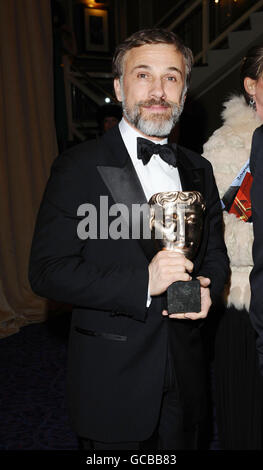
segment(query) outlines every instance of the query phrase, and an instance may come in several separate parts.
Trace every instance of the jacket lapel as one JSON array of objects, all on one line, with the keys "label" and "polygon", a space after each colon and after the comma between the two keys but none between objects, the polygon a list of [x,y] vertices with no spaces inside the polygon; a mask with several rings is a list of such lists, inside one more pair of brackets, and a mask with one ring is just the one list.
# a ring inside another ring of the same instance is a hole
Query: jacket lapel
[{"label": "jacket lapel", "polygon": [[[101,177],[108,189],[114,201],[120,208],[121,213],[125,221],[129,228],[129,236],[132,237],[133,233],[142,234],[143,224],[143,211],[132,212],[135,204],[147,206],[147,201],[138,177],[120,134],[118,126],[115,126],[98,141],[99,148],[97,169]],[[177,164],[183,192],[184,191],[199,191],[205,198],[204,173],[204,169],[195,167],[187,155],[187,151],[173,144],[175,150],[177,154]],[[148,236],[137,239],[149,262],[158,250],[157,244],[149,237],[150,233],[148,231]],[[122,204],[126,206],[128,210],[122,211],[121,206]],[[149,219],[149,212],[147,215]]]},{"label": "jacket lapel", "polygon": [[[143,222],[149,224],[149,215],[147,201],[139,179],[133,165],[122,139],[119,130],[117,125],[99,141],[100,148],[99,151],[99,163],[96,168],[108,189],[114,201],[120,208],[121,213],[125,221],[129,228],[129,236],[131,237],[135,234],[142,234]],[[148,231],[148,238],[136,238],[144,252],[149,262],[157,251],[154,243],[149,236],[151,231]],[[134,204],[143,205],[147,213],[146,220],[143,217],[143,211],[133,211]],[[128,210],[121,211],[121,204],[126,206]]]},{"label": "jacket lapel", "polygon": [[204,168],[195,167],[191,161],[188,157],[187,152],[180,147],[176,145],[177,159],[177,165],[181,183],[183,191],[199,191],[205,199],[204,169]]},{"label": "jacket lapel", "polygon": [[[195,167],[192,162],[189,158],[186,150],[179,147],[177,147],[178,155],[177,154],[178,162],[178,169],[183,191],[199,191],[202,195],[206,203],[206,194],[205,175],[205,171],[204,167]],[[205,211],[204,216],[203,234],[200,245],[198,251],[194,260],[194,270],[193,274],[197,273],[202,259],[203,259],[204,251],[206,246],[208,234],[208,219]]]}]

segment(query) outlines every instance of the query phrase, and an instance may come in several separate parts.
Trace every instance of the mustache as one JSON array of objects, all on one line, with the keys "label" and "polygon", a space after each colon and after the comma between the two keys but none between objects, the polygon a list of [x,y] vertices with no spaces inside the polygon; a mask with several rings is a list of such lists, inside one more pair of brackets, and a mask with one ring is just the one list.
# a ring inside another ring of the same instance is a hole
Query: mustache
[{"label": "mustache", "polygon": [[137,104],[139,106],[149,107],[154,106],[161,106],[170,108],[174,106],[174,103],[169,102],[162,99],[156,100],[157,99],[152,99],[150,100],[142,101]]}]

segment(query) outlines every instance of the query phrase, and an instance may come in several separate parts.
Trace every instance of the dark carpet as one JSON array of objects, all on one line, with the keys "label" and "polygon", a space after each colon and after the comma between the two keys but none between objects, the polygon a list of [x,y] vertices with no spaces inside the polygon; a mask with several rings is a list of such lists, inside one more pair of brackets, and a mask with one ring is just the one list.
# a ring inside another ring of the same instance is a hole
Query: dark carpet
[{"label": "dark carpet", "polygon": [[0,340],[0,360],[1,374],[0,397],[0,450],[12,450],[21,449],[30,450],[34,449],[41,450],[73,450],[78,448],[78,443],[75,434],[71,431],[67,413],[65,382],[66,382],[68,317],[60,316],[53,321],[27,326],[21,329],[19,333]]},{"label": "dark carpet", "polygon": [[[67,411],[66,390],[67,348],[69,322],[69,314],[57,315],[52,321],[28,326],[21,329],[19,333],[0,340],[0,362],[1,374],[0,397],[0,450],[78,450],[78,442],[76,436],[70,427]],[[214,415],[210,441],[207,447],[212,450],[219,449]]]}]

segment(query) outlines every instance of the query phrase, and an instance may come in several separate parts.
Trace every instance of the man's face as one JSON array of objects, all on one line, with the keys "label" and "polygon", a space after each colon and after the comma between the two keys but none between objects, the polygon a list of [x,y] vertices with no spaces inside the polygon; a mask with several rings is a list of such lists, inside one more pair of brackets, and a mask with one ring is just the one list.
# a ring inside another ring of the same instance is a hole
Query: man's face
[{"label": "man's face", "polygon": [[133,48],[125,54],[123,68],[123,75],[121,79],[115,79],[114,83],[115,91],[118,100],[122,102],[124,116],[128,122],[146,136],[150,136],[159,140],[169,134],[178,120],[182,110],[185,97],[184,89],[185,79],[185,64],[184,59],[181,53],[177,51],[174,45],[166,44],[151,44]]}]

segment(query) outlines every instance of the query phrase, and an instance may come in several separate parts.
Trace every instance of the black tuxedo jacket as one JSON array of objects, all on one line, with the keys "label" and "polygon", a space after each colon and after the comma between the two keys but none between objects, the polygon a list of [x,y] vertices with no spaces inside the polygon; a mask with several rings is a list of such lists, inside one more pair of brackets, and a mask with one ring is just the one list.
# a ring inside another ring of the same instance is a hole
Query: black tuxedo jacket
[{"label": "black tuxedo jacket", "polygon": [[[203,410],[204,400],[204,372],[203,353],[200,338],[200,323],[188,320],[181,321],[162,317],[161,311],[165,305],[165,295],[153,297],[150,308],[146,308],[148,281],[148,263],[156,252],[151,240],[133,239],[95,239],[81,240],[77,235],[77,226],[81,218],[77,215],[79,205],[89,202],[99,209],[101,195],[109,197],[109,206],[123,203],[130,208],[133,203],[141,204],[146,202],[145,196],[120,134],[119,129],[115,127],[97,141],[90,141],[69,150],[55,161],[39,212],[32,246],[29,277],[33,290],[39,295],[74,305],[69,345],[69,368],[68,381],[70,416],[76,432],[81,436],[100,441],[141,441],[149,438],[157,423],[160,409],[167,352],[168,339],[172,348],[186,425],[197,422]],[[228,260],[222,236],[222,219],[220,203],[210,164],[196,153],[177,147],[178,166],[183,190],[199,190],[203,195],[207,205],[202,242],[194,263],[196,274],[211,277],[211,292],[214,302],[219,298],[228,274]]]},{"label": "black tuxedo jacket", "polygon": [[263,298],[262,294],[263,284],[263,211],[262,198],[263,194],[262,190],[263,186],[263,125],[255,130],[253,135],[250,160],[250,168],[253,179],[251,190],[251,195],[252,217],[254,234],[253,255],[254,266],[250,276],[251,293],[250,314],[250,319],[257,334],[257,339],[256,341],[261,374],[263,375]]}]

